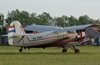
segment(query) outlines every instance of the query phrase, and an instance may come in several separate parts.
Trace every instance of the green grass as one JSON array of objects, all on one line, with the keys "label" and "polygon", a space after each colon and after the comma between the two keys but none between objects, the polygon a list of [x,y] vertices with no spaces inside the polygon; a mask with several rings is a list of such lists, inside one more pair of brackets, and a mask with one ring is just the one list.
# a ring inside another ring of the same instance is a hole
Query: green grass
[{"label": "green grass", "polygon": [[74,53],[74,51],[69,48],[68,51],[69,52],[63,53],[61,52],[62,48],[55,48],[57,47],[43,49],[37,48],[35,48],[23,50],[23,52],[21,53],[18,52],[19,48],[20,47],[5,46],[0,46],[0,65],[100,65],[100,47],[98,46],[77,46],[78,50],[79,48],[81,52],[79,53]]}]

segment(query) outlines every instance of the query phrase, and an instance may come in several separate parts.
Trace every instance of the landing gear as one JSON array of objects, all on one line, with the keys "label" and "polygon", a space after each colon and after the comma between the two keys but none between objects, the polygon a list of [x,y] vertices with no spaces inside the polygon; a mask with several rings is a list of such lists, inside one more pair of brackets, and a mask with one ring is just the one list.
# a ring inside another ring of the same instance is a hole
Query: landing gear
[{"label": "landing gear", "polygon": [[66,49],[66,45],[65,48],[64,46],[62,52],[67,52],[68,46]]},{"label": "landing gear", "polygon": [[19,50],[19,52],[22,52],[22,46]]},{"label": "landing gear", "polygon": [[80,50],[79,49],[75,49],[75,53],[80,53]]},{"label": "landing gear", "polygon": [[68,47],[70,47],[73,51],[74,49],[75,53],[80,53],[80,50],[75,48],[75,46],[68,46],[67,48],[65,47],[64,46],[62,52],[67,52]]},{"label": "landing gear", "polygon": [[80,51],[81,50],[77,49],[76,48],[73,44],[72,48],[71,46],[69,47],[75,51],[75,53],[80,53]]},{"label": "landing gear", "polygon": [[65,49],[63,49],[62,52],[67,52],[67,50]]}]

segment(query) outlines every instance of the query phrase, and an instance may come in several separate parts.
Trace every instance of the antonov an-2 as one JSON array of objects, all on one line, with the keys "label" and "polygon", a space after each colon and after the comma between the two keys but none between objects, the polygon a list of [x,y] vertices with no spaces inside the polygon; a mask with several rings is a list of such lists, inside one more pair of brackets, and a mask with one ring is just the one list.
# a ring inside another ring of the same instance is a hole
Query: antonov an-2
[{"label": "antonov an-2", "polygon": [[[24,49],[29,48],[27,49],[34,48],[39,48],[54,47],[60,47],[64,48],[62,50],[62,52],[67,52],[68,47],[72,48],[75,52],[76,53],[80,52],[80,50],[75,48],[75,45],[80,45],[85,42],[92,42],[90,38],[85,39],[86,37],[86,35],[84,31],[88,28],[100,25],[98,24],[94,24],[82,25],[78,26],[66,27],[65,28],[57,27],[59,28],[55,27],[57,28],[52,30],[51,31],[50,26],[46,26],[47,31],[43,32],[40,32],[36,34],[30,33],[26,33],[22,26],[21,26],[20,22],[16,21],[13,21],[10,25],[8,30],[8,34],[6,35],[2,35],[4,36],[8,36],[8,41],[9,45],[16,46],[20,47],[19,52],[22,52],[23,47]],[[37,28],[38,31],[42,28],[42,30],[45,30],[45,28],[43,29],[42,27],[46,27],[45,26],[40,26],[38,30],[37,25],[35,25],[35,29]],[[53,28],[52,26],[51,28]]]}]

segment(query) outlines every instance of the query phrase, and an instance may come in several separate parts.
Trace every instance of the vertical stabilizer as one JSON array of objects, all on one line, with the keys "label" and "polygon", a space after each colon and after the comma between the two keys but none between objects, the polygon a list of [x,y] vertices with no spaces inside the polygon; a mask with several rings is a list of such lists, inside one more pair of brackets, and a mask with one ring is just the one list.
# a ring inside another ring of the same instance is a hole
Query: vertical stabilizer
[{"label": "vertical stabilizer", "polygon": [[8,30],[8,34],[14,33],[19,34],[23,34],[24,33],[25,34],[24,30],[21,25],[18,21],[13,21],[10,25]]},{"label": "vertical stabilizer", "polygon": [[[18,41],[22,36],[14,36],[14,34],[25,34],[25,32],[23,28],[20,23],[21,22],[15,21],[11,22],[11,23],[8,30],[8,41],[10,45],[15,45],[19,43],[17,43]],[[22,42],[21,40],[20,44]]]}]

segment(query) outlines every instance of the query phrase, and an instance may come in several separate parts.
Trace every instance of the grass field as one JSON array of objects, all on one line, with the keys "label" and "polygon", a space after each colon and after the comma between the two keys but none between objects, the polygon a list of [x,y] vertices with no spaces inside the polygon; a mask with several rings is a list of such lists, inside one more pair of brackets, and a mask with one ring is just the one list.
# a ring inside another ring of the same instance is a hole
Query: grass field
[{"label": "grass field", "polygon": [[81,52],[79,53],[74,53],[74,51],[69,48],[68,51],[69,52],[63,53],[61,52],[62,48],[56,48],[56,47],[44,49],[36,48],[35,50],[35,48],[23,50],[23,52],[21,53],[18,52],[19,48],[20,47],[5,46],[0,46],[0,65],[100,65],[100,47],[98,46],[77,46],[78,50],[79,48]]}]

